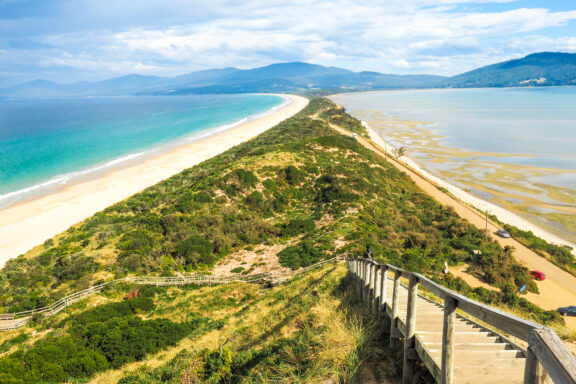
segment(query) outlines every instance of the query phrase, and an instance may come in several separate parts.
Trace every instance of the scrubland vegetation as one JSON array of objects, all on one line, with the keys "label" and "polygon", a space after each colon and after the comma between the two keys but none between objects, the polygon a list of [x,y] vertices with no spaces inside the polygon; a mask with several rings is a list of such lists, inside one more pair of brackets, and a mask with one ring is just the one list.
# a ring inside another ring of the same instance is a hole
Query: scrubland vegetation
[{"label": "scrubland vegetation", "polygon": [[[253,249],[257,245],[283,245],[278,257],[282,265],[296,269],[347,251],[360,256],[366,244],[371,244],[376,260],[424,274],[449,287],[484,302],[511,310],[545,324],[562,324],[564,320],[552,311],[545,311],[515,294],[525,284],[529,293],[538,291],[527,270],[514,260],[511,249],[504,248],[418,189],[408,177],[350,136],[340,135],[330,128],[329,122],[361,134],[366,133],[358,121],[326,99],[313,99],[305,110],[255,139],[173,177],[99,213],[17,259],[10,260],[0,272],[0,312],[10,312],[44,306],[70,292],[104,280],[135,274],[175,275],[190,272],[206,273],[215,262],[237,251]],[[128,383],[145,382],[192,382],[260,382],[288,376],[290,382],[350,381],[361,359],[369,328],[349,311],[344,279],[345,271],[343,266],[313,273],[282,287],[265,290],[256,285],[239,284],[212,288],[156,288],[121,302],[112,294],[110,303],[83,311],[79,305],[70,317],[60,316],[35,326],[49,333],[36,342],[22,340],[22,348],[0,360],[0,382],[61,381],[100,374]],[[476,276],[500,289],[499,293],[470,287],[462,280],[443,273],[445,263],[471,263]],[[152,355],[157,355],[152,365],[137,365]],[[473,257],[474,249],[482,251],[482,258]]]},{"label": "scrubland vegetation", "polygon": [[530,231],[524,231],[511,225],[503,224],[503,226],[511,235],[515,239],[527,247],[533,250],[540,255],[565,270],[576,276],[576,262],[572,253],[572,249],[567,246],[562,246],[551,244],[536,236]]},{"label": "scrubland vegetation", "polygon": [[40,327],[50,331],[44,338],[0,359],[0,383],[13,383],[82,381],[91,376],[104,382],[137,383],[182,383],[185,377],[190,383],[273,382],[281,379],[285,382],[349,382],[366,353],[370,327],[363,323],[361,308],[357,308],[352,288],[348,290],[345,265],[330,265],[297,278],[285,285],[263,290],[259,285],[242,283],[213,287],[147,287],[135,298],[130,294],[143,288],[125,285],[107,290],[102,294],[109,302],[90,309],[83,308],[81,303],[70,308],[72,315],[60,314]]}]

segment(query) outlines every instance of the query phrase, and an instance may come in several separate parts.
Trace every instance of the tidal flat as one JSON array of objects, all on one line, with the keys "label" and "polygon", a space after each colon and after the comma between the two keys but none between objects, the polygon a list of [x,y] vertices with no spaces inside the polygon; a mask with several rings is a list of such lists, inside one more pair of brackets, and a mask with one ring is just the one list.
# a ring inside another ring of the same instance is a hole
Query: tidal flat
[{"label": "tidal flat", "polygon": [[451,147],[444,144],[446,137],[434,130],[435,124],[431,122],[406,120],[401,118],[388,116],[378,110],[355,110],[354,114],[365,121],[394,147],[406,147],[406,155],[413,159],[425,169],[459,187],[483,199],[496,204],[524,218],[530,222],[570,242],[576,242],[576,189],[560,185],[555,181],[566,179],[576,179],[576,170],[572,170],[519,164],[514,161],[520,158],[526,159],[536,156],[525,154],[483,152]]}]

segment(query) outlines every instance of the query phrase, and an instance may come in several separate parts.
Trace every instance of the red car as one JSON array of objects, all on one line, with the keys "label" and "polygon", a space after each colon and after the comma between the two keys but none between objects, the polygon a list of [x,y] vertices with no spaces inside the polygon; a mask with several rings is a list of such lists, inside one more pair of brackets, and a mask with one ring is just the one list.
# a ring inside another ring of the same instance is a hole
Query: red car
[{"label": "red car", "polygon": [[530,275],[536,280],[537,280],[541,281],[546,279],[546,275],[542,272],[541,271],[533,270],[534,271],[530,271]]}]

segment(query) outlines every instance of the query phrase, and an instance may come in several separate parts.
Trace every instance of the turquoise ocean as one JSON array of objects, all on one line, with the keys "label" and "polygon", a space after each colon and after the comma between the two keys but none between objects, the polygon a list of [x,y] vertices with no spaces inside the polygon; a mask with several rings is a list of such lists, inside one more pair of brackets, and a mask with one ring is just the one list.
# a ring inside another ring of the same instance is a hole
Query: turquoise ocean
[{"label": "turquoise ocean", "polygon": [[0,100],[0,209],[32,194],[45,193],[57,186],[66,184],[83,177],[136,161],[140,158],[176,145],[180,145],[226,129],[271,110],[284,103],[284,98],[272,95],[202,95],[204,96],[130,97],[61,99],[41,100]]},{"label": "turquoise ocean", "polygon": [[482,198],[514,212],[531,222],[572,242],[576,241],[576,87],[535,87],[531,88],[501,88],[388,91],[337,95],[331,98],[357,117],[365,121],[393,144],[407,147],[407,155],[428,171]]}]

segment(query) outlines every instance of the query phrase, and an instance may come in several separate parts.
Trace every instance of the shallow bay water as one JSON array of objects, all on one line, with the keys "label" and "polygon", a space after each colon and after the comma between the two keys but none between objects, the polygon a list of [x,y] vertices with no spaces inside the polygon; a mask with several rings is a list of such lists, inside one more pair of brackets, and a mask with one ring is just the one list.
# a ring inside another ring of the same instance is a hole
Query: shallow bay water
[{"label": "shallow bay water", "polygon": [[576,242],[576,87],[542,88],[458,89],[435,90],[389,91],[336,95],[331,98],[357,117],[365,121],[395,146],[407,147],[407,155],[428,171],[482,198],[509,210],[556,235],[572,242]]}]

